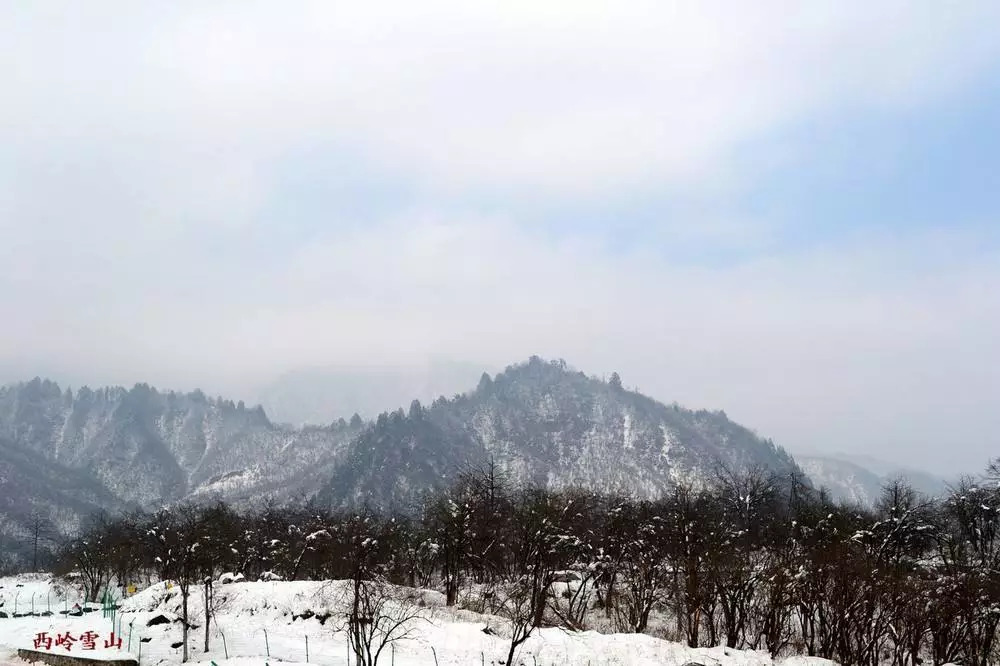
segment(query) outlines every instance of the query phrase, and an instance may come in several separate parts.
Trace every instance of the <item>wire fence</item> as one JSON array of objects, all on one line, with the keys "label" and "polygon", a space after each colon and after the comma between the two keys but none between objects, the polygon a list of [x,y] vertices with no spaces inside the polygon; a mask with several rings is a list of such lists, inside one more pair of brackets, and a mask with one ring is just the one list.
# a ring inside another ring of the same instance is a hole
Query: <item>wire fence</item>
[{"label": "wire fence", "polygon": [[[244,657],[265,657],[282,661],[336,665],[355,663],[347,652],[349,644],[345,633],[325,629],[316,622],[267,627],[261,626],[250,632],[237,621],[225,619],[210,629],[212,652],[222,651],[225,658]],[[204,651],[204,631],[199,635],[200,649]]]},{"label": "wire fence", "polygon": [[[324,666],[358,666],[359,662],[351,649],[346,632],[323,626],[313,622],[251,627],[237,620],[224,619],[219,623],[213,623],[209,631],[209,651],[205,651],[203,626],[191,630],[189,636],[189,660],[194,661],[253,658],[284,662],[318,664]],[[417,664],[432,666],[467,664],[471,666],[502,666],[506,664],[506,649],[467,651],[456,657],[453,650],[443,650],[418,638],[386,644],[377,663],[388,666],[411,666]],[[126,621],[126,643],[130,642],[141,666],[147,666],[165,661],[177,663],[182,659],[182,647],[179,642],[179,629],[171,627],[176,642],[164,641],[161,634],[135,626],[130,634]],[[515,662],[515,666],[585,666],[609,666],[617,662],[600,661],[544,660],[524,650]],[[142,642],[142,637],[158,636],[149,642]]]},{"label": "wire fence", "polygon": [[[209,650],[205,651],[204,618],[192,608],[188,638],[189,660],[204,662],[243,658],[334,666],[358,666],[358,661],[353,653],[341,618],[334,614],[321,623],[316,617],[303,619],[279,613],[270,617],[221,613],[212,618],[209,628]],[[34,624],[56,622],[61,615],[70,615],[77,628],[98,629],[104,638],[110,630],[122,640],[122,651],[136,657],[141,666],[154,666],[165,663],[180,664],[183,652],[182,625],[173,613],[160,624],[150,625],[152,610],[116,612],[113,617],[105,617],[99,604],[87,604],[78,588],[71,585],[44,587],[39,583],[0,588],[0,611],[7,617],[21,617]],[[509,642],[499,637],[484,644],[477,630],[473,635],[479,638],[465,642],[439,630],[426,632],[421,630],[416,637],[386,646],[379,660],[381,665],[402,666],[505,666]],[[635,644],[616,647],[617,655],[597,654],[560,644],[573,639],[559,634],[546,640],[535,640],[518,653],[513,666],[613,666],[634,663],[628,656]],[[691,661],[665,643],[662,652],[647,655],[643,662],[679,666]],[[449,620],[447,613],[438,619],[432,610],[426,620]],[[264,612],[274,613],[274,606],[268,610],[265,603]],[[52,615],[51,620],[40,619]]]},{"label": "wire fence", "polygon": [[23,585],[18,585],[11,589],[0,591],[0,617],[46,616],[50,615],[91,612],[97,608],[97,604],[88,604],[82,594],[76,589],[72,587],[49,587],[44,591],[25,589]]}]

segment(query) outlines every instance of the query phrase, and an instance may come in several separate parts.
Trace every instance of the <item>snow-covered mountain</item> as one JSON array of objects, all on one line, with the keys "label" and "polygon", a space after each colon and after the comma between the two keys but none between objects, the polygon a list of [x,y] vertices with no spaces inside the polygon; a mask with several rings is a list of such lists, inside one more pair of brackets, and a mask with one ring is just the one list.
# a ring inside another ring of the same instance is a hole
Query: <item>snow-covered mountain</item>
[{"label": "snow-covered mountain", "polygon": [[922,494],[933,497],[945,493],[948,484],[946,480],[923,471],[898,466],[871,458],[839,454],[829,455],[806,455],[798,454],[796,460],[817,488],[825,488],[834,500],[871,507],[877,502],[885,485],[896,479],[902,479]]},{"label": "snow-covered mountain", "polygon": [[791,457],[773,443],[730,421],[723,412],[693,411],[674,405],[668,406],[621,387],[620,381],[605,382],[568,369],[563,361],[546,362],[534,356],[528,363],[511,367],[493,379],[484,373],[476,390],[449,400],[441,397],[428,408],[414,402],[408,412],[385,413],[353,443],[342,464],[318,495],[323,501],[346,505],[361,500],[383,503],[403,501],[415,491],[438,484],[458,467],[493,460],[515,479],[553,487],[580,486],[603,491],[655,496],[675,480],[709,480],[723,466],[735,468],[758,466],[784,474],[798,469]]},{"label": "snow-covered mountain", "polygon": [[64,513],[64,524],[93,509],[153,508],[186,498],[223,498],[231,501],[312,499],[338,505],[407,503],[423,490],[443,484],[460,469],[492,459],[515,479],[554,486],[580,485],[604,491],[656,495],[672,481],[709,479],[721,464],[738,467],[756,464],[783,474],[798,469],[789,454],[718,412],[696,411],[666,405],[622,388],[620,381],[605,382],[571,370],[563,363],[533,358],[494,377],[484,374],[476,390],[451,399],[439,398],[426,408],[415,400],[408,411],[385,412],[371,423],[358,418],[325,426],[295,427],[272,423],[261,408],[194,393],[161,392],[149,387],[66,390],[41,378],[0,389],[0,497],[8,522],[23,522],[29,506],[36,504]]},{"label": "snow-covered mountain", "polygon": [[363,428],[363,421],[339,422],[323,428],[290,428],[271,424],[263,410],[196,393],[162,393],[142,384],[129,390],[118,388],[63,390],[53,382],[38,379],[0,389],[0,529],[5,535],[23,534],[32,513],[44,513],[60,531],[71,531],[83,517],[99,509],[153,508],[193,496],[245,499],[252,492],[279,493],[284,497],[316,485],[329,476],[351,440]]}]

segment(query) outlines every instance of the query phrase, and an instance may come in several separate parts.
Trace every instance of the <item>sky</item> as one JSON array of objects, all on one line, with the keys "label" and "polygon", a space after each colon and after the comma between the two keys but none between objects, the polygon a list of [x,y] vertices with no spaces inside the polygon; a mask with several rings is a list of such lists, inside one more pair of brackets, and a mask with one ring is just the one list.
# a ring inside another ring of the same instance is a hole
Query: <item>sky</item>
[{"label": "sky", "polygon": [[0,380],[46,375],[65,381],[205,389],[238,399],[284,373],[312,368],[416,367],[435,357],[496,369],[538,353],[598,376],[618,370],[625,384],[664,401],[719,410],[793,451],[862,452],[944,473],[979,470],[1000,448],[1000,4],[994,2],[563,2],[320,1],[3,2],[0,14]]}]

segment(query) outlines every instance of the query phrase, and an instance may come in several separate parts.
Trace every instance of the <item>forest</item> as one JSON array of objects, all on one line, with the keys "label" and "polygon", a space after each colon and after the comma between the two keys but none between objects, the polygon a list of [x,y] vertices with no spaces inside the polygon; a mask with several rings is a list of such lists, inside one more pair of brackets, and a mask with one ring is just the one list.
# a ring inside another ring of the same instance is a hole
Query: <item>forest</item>
[{"label": "forest", "polygon": [[429,588],[441,591],[449,604],[506,619],[512,655],[537,627],[558,626],[570,631],[643,632],[695,646],[719,646],[830,658],[846,664],[996,663],[1000,592],[1000,467],[993,463],[980,480],[966,479],[939,498],[922,497],[901,480],[888,484],[873,509],[838,504],[794,474],[779,478],[759,469],[736,471],[719,469],[711,483],[675,486],[655,502],[578,491],[515,486],[494,464],[463,470],[446,490],[428,494],[418,506],[395,512],[369,510],[333,511],[313,505],[237,509],[223,503],[173,506],[152,514],[97,515],[79,536],[61,545],[56,571],[77,577],[92,601],[108,586],[171,580],[180,589],[185,617],[189,595],[204,595],[207,616],[214,583],[222,576],[269,580],[348,580],[354,590],[346,623],[359,661],[404,633],[408,614],[396,604],[390,613],[386,601],[400,588]]}]

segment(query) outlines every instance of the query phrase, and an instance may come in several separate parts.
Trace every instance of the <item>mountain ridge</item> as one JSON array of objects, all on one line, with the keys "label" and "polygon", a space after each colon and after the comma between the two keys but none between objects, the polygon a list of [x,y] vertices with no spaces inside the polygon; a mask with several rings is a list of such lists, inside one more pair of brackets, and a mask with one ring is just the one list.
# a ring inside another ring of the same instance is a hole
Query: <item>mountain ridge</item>
[{"label": "mountain ridge", "polygon": [[[380,415],[375,424],[360,435],[360,444],[351,450],[344,473],[363,483],[352,489],[341,476],[319,495],[335,503],[348,504],[359,496],[396,497],[405,489],[391,491],[363,478],[364,470],[382,465],[427,460],[427,456],[412,457],[412,450],[425,449],[429,438],[447,442],[447,454],[482,464],[488,457],[519,478],[550,487],[582,486],[590,489],[652,497],[679,480],[712,477],[718,465],[735,467],[762,466],[778,472],[801,472],[787,452],[752,431],[729,420],[723,411],[689,410],[674,404],[668,406],[638,392],[623,389],[616,375],[608,382],[569,369],[563,361],[546,362],[535,356],[526,363],[509,367],[493,379],[484,373],[476,389],[450,399],[438,398],[428,409],[415,402],[407,415],[401,410]],[[426,486],[443,475],[441,470],[426,465],[417,474]],[[408,444],[411,449],[402,461],[400,444]]]},{"label": "mountain ridge", "polygon": [[[616,374],[608,382],[569,368],[564,361],[547,361],[534,357],[492,376],[484,372],[476,388],[449,398],[439,397],[426,407],[415,399],[406,413],[401,408],[368,421],[356,416],[321,426],[296,427],[272,422],[262,407],[207,396],[202,392],[162,392],[149,386],[61,389],[58,384],[41,378],[0,388],[0,446],[11,478],[32,478],[41,463],[63,470],[61,496],[48,502],[66,531],[79,523],[83,512],[95,507],[111,511],[138,507],[152,509],[177,501],[221,499],[235,503],[313,501],[345,507],[365,503],[413,505],[423,491],[445,484],[460,468],[493,459],[516,481],[555,487],[579,486],[601,491],[652,497],[676,482],[709,480],[721,464],[736,467],[759,466],[780,473],[801,472],[792,457],[774,443],[729,420],[723,411],[693,410],[666,404],[622,387]],[[30,484],[0,483],[0,495],[33,493]]]}]

